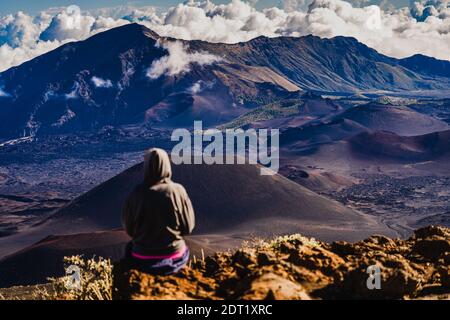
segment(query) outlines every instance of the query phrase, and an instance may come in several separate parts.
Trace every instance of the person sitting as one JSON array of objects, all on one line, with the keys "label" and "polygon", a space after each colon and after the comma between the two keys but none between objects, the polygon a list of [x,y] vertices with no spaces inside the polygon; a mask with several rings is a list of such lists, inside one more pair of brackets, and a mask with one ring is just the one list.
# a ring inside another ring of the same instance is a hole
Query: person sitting
[{"label": "person sitting", "polygon": [[122,222],[127,234],[133,239],[127,245],[125,255],[131,262],[131,268],[144,272],[152,274],[164,275],[176,273],[187,264],[189,257],[189,250],[183,238],[192,232],[195,224],[195,215],[191,201],[184,187],[171,180],[172,172],[169,156],[164,150],[157,148],[151,148],[144,155],[144,181],[134,188],[125,203],[122,215]]}]

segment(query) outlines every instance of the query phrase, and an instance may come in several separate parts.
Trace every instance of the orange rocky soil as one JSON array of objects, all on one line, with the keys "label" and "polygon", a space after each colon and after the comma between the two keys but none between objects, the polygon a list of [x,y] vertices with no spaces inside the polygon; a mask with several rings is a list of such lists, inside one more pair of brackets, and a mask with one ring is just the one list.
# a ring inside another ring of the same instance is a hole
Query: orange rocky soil
[{"label": "orange rocky soil", "polygon": [[[316,299],[450,299],[450,228],[430,226],[416,231],[412,237],[406,240],[394,239],[376,235],[356,243],[341,242],[325,243],[297,235],[276,238],[271,241],[257,241],[236,251],[224,252],[193,262],[179,274],[170,276],[154,276],[142,273],[135,270],[127,271],[124,262],[118,263],[114,269],[114,298],[123,299]],[[381,289],[368,289],[366,281],[369,277],[368,268],[373,265],[379,266]]]}]

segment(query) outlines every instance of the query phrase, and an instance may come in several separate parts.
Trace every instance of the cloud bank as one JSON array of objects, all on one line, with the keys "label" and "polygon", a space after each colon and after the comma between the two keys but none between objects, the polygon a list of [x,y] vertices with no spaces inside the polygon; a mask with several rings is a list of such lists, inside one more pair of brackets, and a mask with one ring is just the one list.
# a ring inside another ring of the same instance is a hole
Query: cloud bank
[{"label": "cloud bank", "polygon": [[[232,0],[227,4],[217,5],[210,1],[202,1],[196,2],[191,0],[162,12],[150,7],[137,8],[125,7],[100,9],[89,12],[81,11],[75,7],[45,12],[33,17],[21,12],[0,18],[0,71],[24,62],[70,41],[82,40],[94,34],[132,22],[138,22],[152,29],[163,36],[169,36],[181,39],[231,43],[246,41],[262,35],[270,37],[283,36],[300,36],[311,34],[322,37],[351,36],[384,54],[396,57],[404,57],[419,53],[450,61],[450,0],[424,0],[413,3],[410,8],[392,9],[383,9],[378,6],[365,5],[366,1],[359,1],[358,7],[342,0],[285,0],[280,6],[261,10],[255,9],[251,3],[238,0]],[[171,72],[177,69],[168,69],[163,72]]]}]

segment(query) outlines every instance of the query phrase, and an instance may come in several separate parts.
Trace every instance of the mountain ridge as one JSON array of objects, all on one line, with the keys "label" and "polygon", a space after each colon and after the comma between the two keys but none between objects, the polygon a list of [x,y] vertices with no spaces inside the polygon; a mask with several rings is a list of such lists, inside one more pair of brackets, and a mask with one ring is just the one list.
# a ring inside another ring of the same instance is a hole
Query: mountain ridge
[{"label": "mountain ridge", "polygon": [[[185,62],[185,72],[160,76],[156,79],[150,79],[145,75],[154,62],[167,63],[163,58],[171,54],[169,50],[157,43],[177,40],[164,37],[139,24],[130,24],[97,34],[83,41],[68,43],[50,52],[0,74],[0,83],[7,94],[0,98],[0,117],[6,120],[0,131],[0,138],[13,138],[41,133],[61,133],[94,130],[106,125],[116,125],[146,123],[153,125],[180,127],[191,124],[191,119],[201,119],[209,126],[219,125],[229,121],[255,107],[283,99],[294,91],[346,92],[373,91],[387,91],[406,92],[417,90],[427,90],[450,89],[450,72],[447,78],[450,61],[443,61],[421,56],[408,60],[400,60],[383,55],[352,38],[340,37],[325,40],[315,36],[266,38],[259,37],[249,41],[235,44],[218,44],[195,40],[191,41],[181,40],[187,55],[193,53],[215,55],[218,61],[209,64],[197,65],[195,60]],[[177,104],[177,100],[170,97],[184,92],[181,110]],[[154,118],[147,117],[148,111],[158,105],[159,111]],[[431,70],[423,67],[433,60],[434,66]],[[170,117],[179,117],[176,121]]]}]

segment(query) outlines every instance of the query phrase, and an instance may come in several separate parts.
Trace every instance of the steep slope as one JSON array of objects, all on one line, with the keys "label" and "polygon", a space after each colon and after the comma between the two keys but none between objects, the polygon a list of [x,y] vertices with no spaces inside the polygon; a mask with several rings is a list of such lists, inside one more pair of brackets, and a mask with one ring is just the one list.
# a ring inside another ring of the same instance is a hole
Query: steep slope
[{"label": "steep slope", "polygon": [[[310,35],[302,38],[288,37],[269,38],[259,37],[248,42],[229,46],[228,57],[245,64],[266,66],[289,79],[304,89],[332,92],[352,92],[360,90],[370,91],[375,90],[404,90],[449,88],[449,74],[440,72],[440,68],[429,69],[426,63],[417,64],[385,56],[352,38],[346,37],[337,37],[330,39],[323,39]],[[446,68],[450,67],[450,61],[441,61],[434,59],[434,63]],[[205,44],[210,52],[218,52],[217,48],[210,44]],[[408,69],[409,65],[414,69]]]},{"label": "steep slope", "polygon": [[[157,122],[165,119],[151,119],[144,117],[147,110],[163,101],[172,94],[183,93],[202,107],[216,108],[216,114],[222,114],[217,120],[229,120],[244,106],[238,101],[246,101],[250,107],[258,100],[269,102],[280,94],[299,89],[296,85],[267,68],[256,66],[252,67],[226,61],[201,66],[197,64],[191,72],[172,75],[163,75],[153,80],[145,75],[154,61],[170,54],[164,47],[156,45],[158,40],[167,41],[145,27],[137,24],[130,24],[95,35],[84,41],[66,44],[59,48],[0,74],[0,82],[8,96],[0,97],[0,117],[6,120],[0,129],[0,136],[11,137],[40,133],[69,132],[98,128],[104,125],[115,125],[132,123]],[[176,104],[170,104],[166,107],[169,112],[177,114]],[[182,70],[191,67],[188,62],[181,61]],[[184,107],[188,109],[193,107],[191,102]],[[223,55],[216,56],[219,61]],[[174,57],[179,60],[186,57]],[[218,122],[212,118],[211,123]],[[192,124],[185,122],[183,126]]]}]

